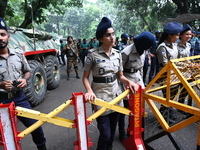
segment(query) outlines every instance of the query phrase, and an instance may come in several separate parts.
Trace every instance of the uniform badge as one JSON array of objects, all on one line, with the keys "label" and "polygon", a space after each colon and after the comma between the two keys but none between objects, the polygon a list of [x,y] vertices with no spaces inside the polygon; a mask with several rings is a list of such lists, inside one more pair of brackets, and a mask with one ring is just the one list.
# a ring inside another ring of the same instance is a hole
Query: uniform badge
[{"label": "uniform badge", "polygon": [[91,63],[91,59],[92,58],[88,57],[86,59],[86,64],[90,64]]},{"label": "uniform badge", "polygon": [[162,55],[165,55],[167,53],[163,51],[162,50]]},{"label": "uniform badge", "polygon": [[102,75],[105,73],[105,69],[103,68],[99,68],[99,74]]},{"label": "uniform badge", "polygon": [[5,27],[5,24],[2,20],[1,22],[1,26],[4,27]]}]

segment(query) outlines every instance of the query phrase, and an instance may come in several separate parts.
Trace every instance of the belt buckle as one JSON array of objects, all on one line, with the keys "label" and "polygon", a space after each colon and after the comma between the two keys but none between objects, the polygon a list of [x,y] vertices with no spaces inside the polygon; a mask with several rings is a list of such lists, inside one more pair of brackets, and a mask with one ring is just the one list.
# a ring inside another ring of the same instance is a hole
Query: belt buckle
[{"label": "belt buckle", "polygon": [[15,95],[11,92],[9,92],[8,95],[8,99],[12,99],[14,96]]},{"label": "belt buckle", "polygon": [[136,72],[135,71],[135,70],[132,66],[130,69],[131,74],[132,73]]},{"label": "belt buckle", "polygon": [[112,77],[106,77],[106,82],[108,83],[112,82]]}]

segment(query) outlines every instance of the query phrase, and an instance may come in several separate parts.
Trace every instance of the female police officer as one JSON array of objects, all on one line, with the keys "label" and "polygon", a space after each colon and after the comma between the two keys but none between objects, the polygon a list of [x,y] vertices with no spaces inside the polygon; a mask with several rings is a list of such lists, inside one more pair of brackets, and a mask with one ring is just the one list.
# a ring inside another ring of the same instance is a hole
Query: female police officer
[{"label": "female police officer", "polygon": [[[109,102],[121,93],[120,87],[119,87],[117,79],[124,83],[129,84],[131,92],[136,92],[138,89],[138,85],[129,80],[123,75],[123,71],[121,54],[116,50],[111,47],[115,44],[115,39],[114,30],[112,27],[111,22],[107,17],[103,17],[97,28],[96,32],[96,36],[102,45],[100,47],[92,49],[89,52],[86,60],[83,78],[83,83],[85,87],[87,92],[85,95],[86,100],[91,101],[95,101],[96,97],[97,97],[106,101]],[[97,150],[111,150],[112,148],[116,126],[118,119],[119,113],[108,110],[103,114],[99,117],[97,119],[98,128],[100,133],[99,139],[98,141]],[[90,86],[89,77],[91,71],[93,75],[93,79],[92,86]],[[94,110],[98,110],[100,107],[96,106]],[[122,106],[121,101],[118,105]]]},{"label": "female police officer", "polygon": [[[177,22],[171,22],[164,26],[164,31],[161,36],[160,40],[158,44],[157,52],[159,67],[160,69],[165,66],[168,62],[170,60],[178,58],[178,50],[176,41],[179,39],[179,34],[182,30],[183,29],[181,24]],[[170,96],[174,96],[177,92],[177,86],[174,86],[170,88],[171,94],[170,92]],[[176,117],[170,110],[170,115],[169,113],[170,118],[169,122],[172,123],[173,123]],[[164,114],[168,113],[168,112],[165,106],[161,106],[160,111]],[[163,97],[166,98],[166,89],[163,89]]]},{"label": "female police officer", "polygon": [[[122,54],[123,68],[124,66],[123,72],[125,77],[132,81],[141,85],[143,89],[144,88],[145,88],[143,80],[143,70],[145,55],[144,56],[144,51],[150,49],[155,42],[155,36],[150,32],[144,32],[137,36],[133,38],[134,43],[128,46],[122,50]],[[126,138],[125,131],[125,116],[124,114],[120,114],[118,126],[119,126],[119,140],[122,141]],[[124,107],[128,108],[128,101],[126,100],[124,100]],[[123,86],[123,90],[125,90],[125,85],[121,85]]]}]

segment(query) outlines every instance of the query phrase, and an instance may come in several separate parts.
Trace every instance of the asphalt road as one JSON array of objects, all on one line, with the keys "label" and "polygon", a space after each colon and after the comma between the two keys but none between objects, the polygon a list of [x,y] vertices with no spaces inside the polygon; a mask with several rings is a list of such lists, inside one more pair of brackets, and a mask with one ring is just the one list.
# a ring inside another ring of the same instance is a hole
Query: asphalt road
[{"label": "asphalt road", "polygon": [[[47,92],[46,97],[42,103],[34,108],[34,110],[37,110],[43,113],[47,114],[66,101],[72,97],[72,93],[76,93],[81,91],[85,92],[81,79],[76,79],[74,70],[72,69],[71,77],[69,81],[67,81],[66,72],[66,66],[61,66],[61,82],[58,88]],[[44,131],[47,142],[46,143],[48,150],[73,150],[75,146],[72,144],[77,140],[77,136],[76,129],[71,129],[59,126],[50,123],[46,123],[42,126]],[[198,128],[198,124],[195,123],[191,125],[174,133],[184,149],[187,150],[195,150],[196,148]],[[175,149],[168,137],[165,136],[148,144],[152,147],[157,150],[175,150]],[[95,150],[99,134],[98,130],[96,126],[96,121],[93,121],[88,127],[89,138],[91,138],[91,142],[94,144],[90,147],[91,150]],[[32,140],[31,135],[28,136],[21,140],[22,150],[35,150],[37,149],[35,145]],[[73,106],[71,106],[56,116],[68,119],[73,120],[75,119],[74,110]],[[116,133],[113,150],[125,150],[125,149],[118,139],[118,131]],[[145,129],[145,135],[149,136],[151,130],[152,132],[156,127],[150,126]],[[91,109],[90,104],[87,104],[87,117],[91,115],[92,113]],[[25,129],[21,122],[18,122],[18,130],[21,131]],[[83,68],[81,68],[81,64],[79,64],[79,69],[81,78],[83,73]]]}]

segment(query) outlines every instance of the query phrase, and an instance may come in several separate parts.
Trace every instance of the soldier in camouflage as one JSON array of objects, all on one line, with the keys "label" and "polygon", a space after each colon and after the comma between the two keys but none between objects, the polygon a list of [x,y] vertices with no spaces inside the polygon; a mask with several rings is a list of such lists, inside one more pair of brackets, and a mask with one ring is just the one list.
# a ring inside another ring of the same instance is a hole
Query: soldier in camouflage
[{"label": "soldier in camouflage", "polygon": [[67,58],[67,80],[71,79],[70,78],[70,72],[72,65],[73,64],[76,74],[76,78],[80,79],[78,78],[80,78],[78,74],[78,60],[77,62],[78,55],[78,51],[77,47],[73,42],[73,38],[72,36],[68,36],[67,40],[67,44],[65,45],[64,50],[66,54]]}]

